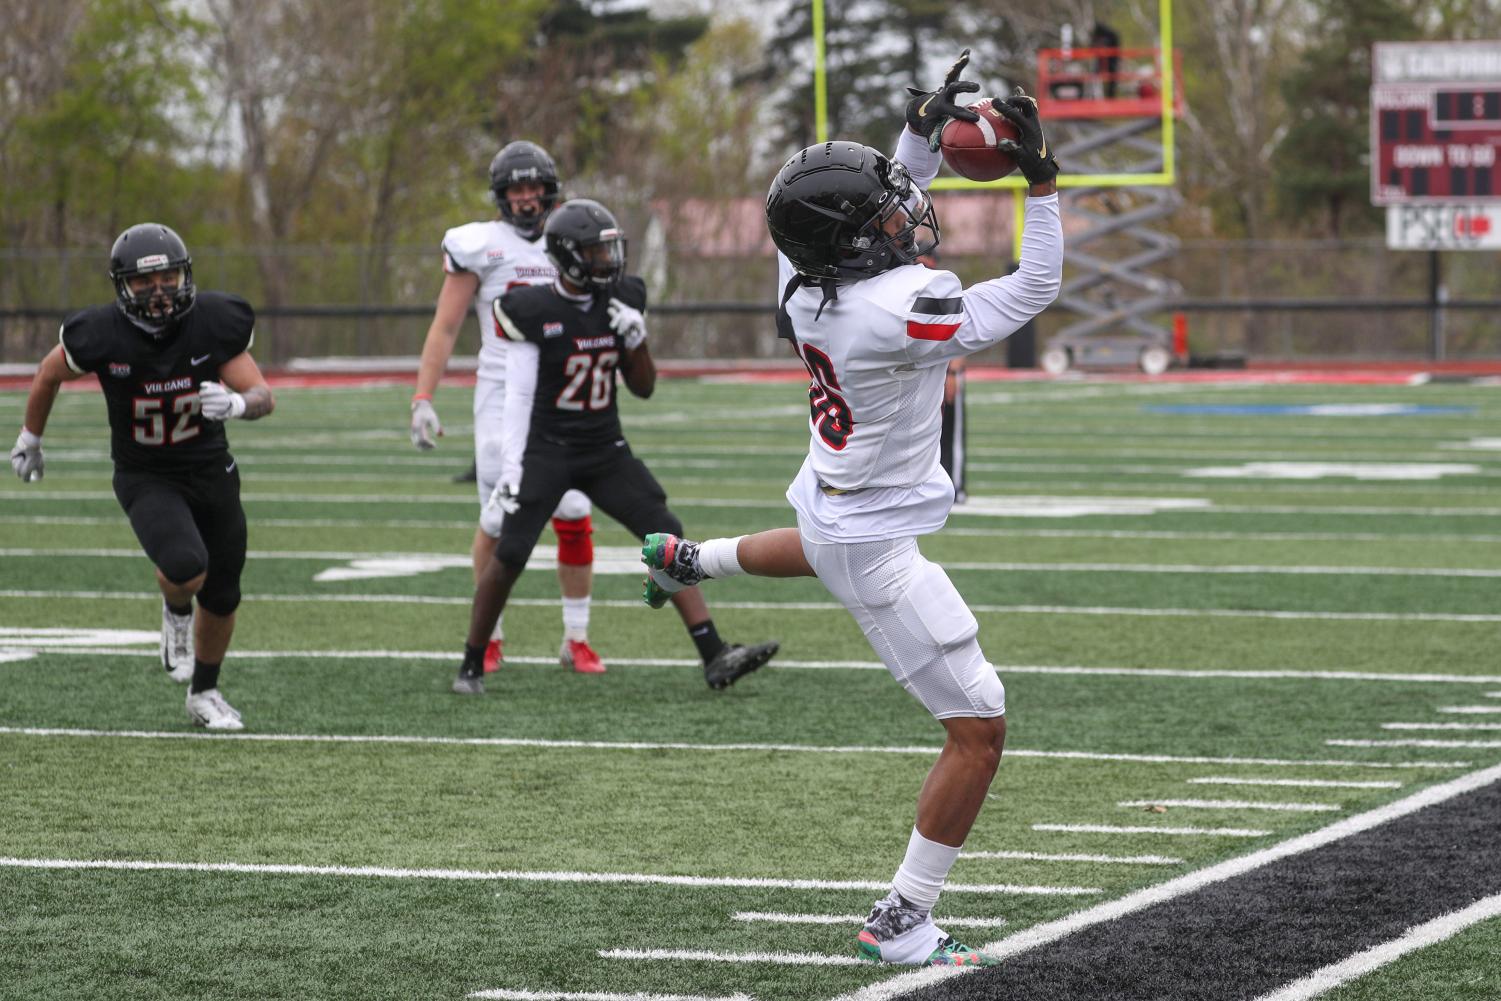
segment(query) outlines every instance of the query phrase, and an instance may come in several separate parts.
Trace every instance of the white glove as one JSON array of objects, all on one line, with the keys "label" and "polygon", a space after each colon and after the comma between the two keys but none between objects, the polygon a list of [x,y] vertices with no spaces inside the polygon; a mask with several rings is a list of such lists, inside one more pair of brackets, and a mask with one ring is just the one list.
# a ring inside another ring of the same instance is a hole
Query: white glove
[{"label": "white glove", "polygon": [[210,381],[200,382],[200,413],[205,420],[220,421],[241,417],[246,409],[246,402],[242,395],[226,388],[222,383]]},{"label": "white glove", "polygon": [[646,340],[647,332],[642,312],[612,296],[608,303],[607,309],[611,328],[622,337],[625,350],[635,350]]},{"label": "white glove", "polygon": [[506,514],[514,514],[519,508],[519,502],[517,498],[517,488],[513,485],[501,481],[494,489],[487,503],[490,508],[497,508]]},{"label": "white glove", "polygon": [[434,408],[429,400],[422,398],[412,400],[411,409],[410,434],[413,445],[420,450],[433,450],[436,446],[435,438],[443,436],[443,429]]},{"label": "white glove", "polygon": [[10,454],[10,461],[13,469],[22,482],[34,482],[43,479],[44,463],[41,445],[41,436],[33,434],[23,427]]}]

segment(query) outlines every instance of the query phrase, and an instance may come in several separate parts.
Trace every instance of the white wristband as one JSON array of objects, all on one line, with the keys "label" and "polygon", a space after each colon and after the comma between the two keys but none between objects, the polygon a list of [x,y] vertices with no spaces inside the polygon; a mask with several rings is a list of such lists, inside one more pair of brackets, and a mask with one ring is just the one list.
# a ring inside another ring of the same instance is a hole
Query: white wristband
[{"label": "white wristband", "polygon": [[22,445],[29,449],[39,446],[43,436],[30,432],[23,424],[18,440]]}]

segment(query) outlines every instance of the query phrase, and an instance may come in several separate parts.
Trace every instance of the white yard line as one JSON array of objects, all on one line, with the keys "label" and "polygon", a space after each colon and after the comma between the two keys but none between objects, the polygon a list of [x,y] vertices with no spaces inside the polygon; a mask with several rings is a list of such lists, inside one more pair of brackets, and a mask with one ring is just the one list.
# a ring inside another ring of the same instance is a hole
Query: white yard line
[{"label": "white yard line", "polygon": [[466,997],[494,1001],[754,1001],[753,997],[741,993],[725,996],[659,994],[638,992],[620,993],[516,990],[506,989],[490,989],[470,993]]},{"label": "white yard line", "polygon": [[[329,866],[263,863],[195,863],[146,860],[108,860],[0,857],[0,867],[29,869],[205,872],[262,875],[323,876],[472,881],[528,882],[570,884],[622,884],[690,887],[694,888],[717,887],[762,889],[886,891],[890,889],[890,880],[853,881],[693,876],[633,873],[395,868],[378,866]],[[1087,887],[1035,887],[1006,884],[952,884],[945,887],[948,892],[982,894],[1064,896],[1082,896],[1102,893],[1102,889]]]},{"label": "white yard line", "polygon": [[[1107,922],[1249,872],[1281,859],[1330,844],[1501,780],[1501,764],[1471,773],[1366,812],[1341,819],[1331,825],[1251,853],[1134,892],[1049,922],[1044,922],[982,947],[983,951],[1002,959],[1017,955],[1058,940],[1084,928]],[[966,971],[927,969],[903,974],[840,996],[831,1001],[887,1001]]]},{"label": "white yard line", "polygon": [[1402,782],[1377,780],[1369,781],[1353,781],[1306,779],[1259,778],[1242,778],[1213,776],[1187,779],[1188,784],[1249,786],[1302,787],[1311,788],[1383,789],[1396,789],[1402,787]]},{"label": "white yard line", "polygon": [[[1060,606],[971,604],[971,611],[978,613],[1106,616],[1167,618],[1233,618],[1283,620],[1485,623],[1501,622],[1501,614],[1457,613],[1376,613],[1269,610],[1161,608],[1104,606]],[[458,605],[472,605],[472,598],[414,595],[348,594],[260,594],[244,596],[244,600],[259,602]],[[156,592],[18,589],[0,590],[0,598],[55,598],[97,600],[115,599],[160,601]],[[715,601],[715,607],[783,612],[804,611],[822,613],[843,608],[834,602]],[[593,607],[641,608],[640,602],[631,600],[594,600]],[[508,604],[556,607],[554,599],[515,599]],[[1494,683],[1492,676],[1485,683]]]},{"label": "white yard line", "polygon": [[1466,749],[1492,749],[1501,748],[1501,740],[1438,740],[1416,739],[1364,740],[1331,740],[1324,741],[1327,746],[1374,748],[1403,748]]},{"label": "white yard line", "polygon": [[[868,916],[864,913],[849,915],[799,914],[767,912],[737,912],[731,915],[732,920],[744,922],[756,922],[780,924],[844,925],[860,926]],[[945,927],[998,927],[1007,924],[1006,918],[964,918],[935,916],[935,921]]]},{"label": "white yard line", "polygon": [[1436,712],[1452,714],[1501,714],[1501,706],[1485,705],[1477,706],[1446,706],[1438,707]]},{"label": "white yard line", "polygon": [[[635,751],[739,752],[768,753],[937,755],[940,746],[818,745],[754,743],[715,743],[568,740],[535,738],[478,737],[470,738],[425,736],[216,733],[193,731],[146,731],[0,726],[0,735],[161,740],[213,740],[279,743],[305,742],[343,744],[431,745]],[[1020,748],[1007,750],[1005,757],[1177,764],[1246,764],[1273,767],[1343,767],[1389,769],[1443,769],[1469,767],[1465,761],[1372,762],[1349,760],[1292,760],[1224,757],[1191,757],[1151,754],[1032,750]]]},{"label": "white yard line", "polygon": [[[1420,568],[1380,566],[1235,565],[1108,563],[973,562],[944,562],[945,569],[956,571],[1177,574],[1198,575],[1343,575],[1501,579],[1501,569],[1451,568],[1432,567]],[[251,550],[246,555],[252,559],[339,561],[393,559],[440,561],[468,558],[451,553],[302,550]],[[18,547],[0,549],[0,558],[36,558],[141,559],[139,548],[59,548]]]},{"label": "white yard line", "polygon": [[1086,862],[1091,863],[1141,865],[1175,865],[1183,863],[1183,859],[1167,856],[1152,855],[1120,856],[1063,853],[1055,854],[1017,851],[977,851],[960,851],[958,858],[963,859],[990,859],[1042,861]]},{"label": "white yard line", "polygon": [[603,949],[596,952],[600,958],[621,960],[738,963],[757,963],[779,965],[814,966],[871,966],[868,962],[852,955],[835,955],[777,952],[722,953],[699,950],[667,949]]},{"label": "white yard line", "polygon": [[[1483,517],[1501,516],[1501,507],[1385,507],[1380,506],[1216,505],[1175,510],[1174,514],[1212,514],[1371,515],[1446,518],[1460,516]],[[472,492],[460,494],[420,493],[411,495],[378,493],[362,494],[246,492],[240,498],[246,503],[334,504],[392,504],[432,506],[461,505],[472,508],[477,502]],[[1262,492],[1286,491],[1309,494],[1366,493],[1391,486],[1387,484],[1348,488],[1268,483],[1242,484],[1217,483],[1213,485],[1171,483],[1138,485],[1143,493],[1159,493],[1172,487],[1200,494],[1210,491],[1243,490]],[[792,512],[785,499],[710,498],[675,496],[671,499],[674,507],[784,510],[791,519]],[[117,501],[112,491],[27,490],[6,492],[6,496],[17,499],[60,501]],[[1102,484],[1041,482],[1036,484],[1008,483],[1008,487],[1051,490],[1077,489],[1099,491]],[[1494,495],[1494,488],[1444,487],[1445,494],[1473,493],[1479,495]],[[1132,494],[1111,494],[1116,500],[1132,500]],[[1066,495],[1058,495],[1059,501],[1077,500]],[[994,494],[1004,499],[1012,495]]]},{"label": "white yard line", "polygon": [[1030,828],[1037,831],[1064,833],[1139,834],[1186,836],[1243,837],[1249,838],[1266,836],[1272,832],[1266,830],[1239,828],[1157,827],[1151,826],[1130,826],[1087,824],[1061,824],[1035,823]]},{"label": "white yard line", "polygon": [[1313,802],[1267,802],[1236,800],[1163,799],[1137,799],[1117,802],[1117,806],[1123,808],[1146,808],[1155,806],[1186,809],[1239,810],[1252,810],[1282,812],[1331,812],[1341,810],[1341,805]]},{"label": "white yard line", "polygon": [[1501,731],[1501,723],[1462,723],[1391,722],[1381,724],[1381,729],[1396,730],[1429,730],[1452,731]]},{"label": "white yard line", "polygon": [[[999,538],[1156,540],[1175,541],[1274,541],[1297,542],[1320,541],[1338,542],[1347,541],[1478,544],[1501,543],[1501,535],[1491,534],[1392,533],[1181,531],[1151,530],[966,528],[949,526],[941,536]],[[366,529],[370,527],[427,528],[438,530],[471,529],[474,523],[472,519],[266,518],[257,517],[254,524],[265,527]],[[0,524],[103,526],[125,526],[122,516],[50,515],[0,515]]]},{"label": "white yard line", "polygon": [[[1170,669],[1057,665],[1026,665],[996,664],[998,674],[1012,674],[1149,677],[1195,679],[1297,680],[1461,684],[1492,684],[1501,679],[1494,675],[1453,675],[1280,669]],[[326,659],[377,660],[455,660],[456,654],[451,650],[235,650],[232,656],[238,659]],[[888,670],[880,661],[776,659],[771,666],[782,669],[828,670],[837,669],[880,671]],[[155,649],[69,645],[68,655],[119,657],[126,656],[157,657]],[[702,662],[687,658],[634,658],[609,656],[607,663],[622,666],[698,667]],[[507,665],[552,665],[558,662],[554,656],[507,656]],[[0,626],[0,646],[30,646],[35,640],[9,640]],[[555,600],[511,601],[511,605],[556,606]],[[42,630],[20,630],[29,635]],[[155,644],[155,633],[149,643]]]},{"label": "white yard line", "polygon": [[1501,915],[1501,893],[1408,929],[1399,937],[1369,948],[1337,963],[1331,964],[1260,997],[1255,1001],[1307,1001],[1386,965],[1411,952],[1445,940],[1475,924]]}]

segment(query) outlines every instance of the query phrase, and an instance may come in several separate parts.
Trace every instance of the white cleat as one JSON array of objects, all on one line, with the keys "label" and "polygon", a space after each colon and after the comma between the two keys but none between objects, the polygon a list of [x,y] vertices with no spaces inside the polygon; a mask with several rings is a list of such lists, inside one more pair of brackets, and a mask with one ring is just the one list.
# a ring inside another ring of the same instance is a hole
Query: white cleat
[{"label": "white cleat", "polygon": [[162,608],[162,629],[160,646],[163,665],[172,681],[187,684],[193,677],[195,655],[193,633],[194,616],[190,614],[183,616],[173,614],[164,600]]},{"label": "white cleat", "polygon": [[186,711],[193,724],[209,730],[228,731],[237,731],[245,729],[240,713],[227,703],[217,688],[213,688],[197,693],[188,693],[186,700]]}]

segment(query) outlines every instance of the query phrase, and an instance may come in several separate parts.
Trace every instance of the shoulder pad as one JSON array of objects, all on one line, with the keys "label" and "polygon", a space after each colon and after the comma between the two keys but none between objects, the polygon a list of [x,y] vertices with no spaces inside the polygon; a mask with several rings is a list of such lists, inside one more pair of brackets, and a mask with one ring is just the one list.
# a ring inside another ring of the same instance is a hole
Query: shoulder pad
[{"label": "shoulder pad", "polygon": [[492,305],[492,313],[501,331],[510,341],[541,341],[540,327],[541,321],[549,306],[554,300],[550,286],[523,286],[511,290],[496,298]]},{"label": "shoulder pad", "polygon": [[625,275],[617,282],[612,291],[612,295],[641,312],[646,313],[648,296],[644,280],[637,275]]},{"label": "shoulder pad", "polygon": [[446,271],[478,271],[483,262],[483,256],[488,244],[487,223],[475,222],[452,228],[446,231],[442,243]]},{"label": "shoulder pad", "polygon": [[204,311],[198,322],[206,323],[209,332],[226,361],[248,350],[253,342],[255,317],[254,310],[246,300],[234,294],[218,292],[199,292],[195,310]]},{"label": "shoulder pad", "polygon": [[75,373],[82,374],[96,370],[106,359],[114,334],[114,320],[117,308],[113,305],[89,308],[72,314],[65,318],[59,332],[59,338],[64,351],[66,365]]}]

